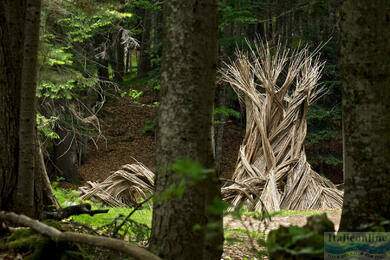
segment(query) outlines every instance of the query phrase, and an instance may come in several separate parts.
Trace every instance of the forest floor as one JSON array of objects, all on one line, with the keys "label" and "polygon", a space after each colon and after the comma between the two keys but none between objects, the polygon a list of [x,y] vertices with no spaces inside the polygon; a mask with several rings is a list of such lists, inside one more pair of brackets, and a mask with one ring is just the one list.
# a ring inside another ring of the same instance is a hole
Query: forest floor
[{"label": "forest floor", "polygon": [[[154,164],[156,140],[153,129],[145,134],[145,131],[153,125],[153,120],[156,116],[157,108],[154,103],[155,101],[155,95],[151,86],[144,86],[136,90],[141,90],[147,94],[141,96],[135,100],[130,97],[110,97],[104,111],[100,117],[103,138],[98,139],[96,145],[92,142],[89,143],[87,161],[81,166],[78,169],[85,181],[93,181],[97,182],[105,180],[111,173],[119,169],[122,165],[132,163],[138,161],[142,163],[154,172]],[[253,246],[245,233],[246,228],[250,231],[256,231],[261,227],[262,223],[251,216],[243,216],[242,220],[237,220],[227,216],[224,220],[225,228],[235,233],[235,236],[243,236],[244,243],[235,243],[231,245],[226,244],[224,248],[224,259],[241,259],[245,258],[252,259],[256,255],[251,249]],[[222,167],[222,173],[225,178],[230,178],[234,170],[237,158],[237,152],[241,143],[244,133],[244,129],[236,122],[228,121],[225,126],[223,144]],[[268,231],[277,228],[281,225],[291,225],[304,226],[310,214],[305,213],[292,215],[274,216],[267,229]],[[340,212],[328,212],[329,219],[338,227],[340,219]]]},{"label": "forest floor", "polygon": [[[155,136],[153,130],[146,133],[142,132],[152,125],[152,121],[156,117],[157,107],[153,104],[154,100],[153,95],[141,96],[136,101],[130,97],[111,97],[100,119],[103,138],[98,139],[97,146],[92,142],[89,142],[88,153],[86,162],[78,168],[79,171],[84,180],[95,181],[101,181],[105,179],[114,171],[119,170],[122,165],[132,163],[136,160],[142,163],[153,171],[154,169],[155,147]],[[222,172],[225,178],[230,178],[233,172],[238,155],[237,153],[243,137],[244,131],[237,123],[228,121],[225,127],[223,145]],[[142,90],[147,93],[149,90]]]},{"label": "forest floor", "polygon": [[[305,225],[309,217],[320,212],[316,211],[304,211],[300,212],[286,212],[278,216],[273,216],[270,222],[265,227],[265,223],[254,217],[246,215],[241,216],[240,220],[235,219],[230,216],[224,218],[225,237],[234,237],[242,240],[242,242],[230,244],[225,242],[223,255],[224,259],[230,259],[235,260],[247,258],[248,259],[262,259],[258,257],[258,253],[265,250],[265,248],[261,248],[256,242],[257,239],[264,238],[258,234],[268,234],[269,231],[277,229],[281,226],[288,226],[293,225],[301,227]],[[336,230],[338,230],[341,216],[340,211],[324,211],[327,215],[328,219],[334,224]]]}]

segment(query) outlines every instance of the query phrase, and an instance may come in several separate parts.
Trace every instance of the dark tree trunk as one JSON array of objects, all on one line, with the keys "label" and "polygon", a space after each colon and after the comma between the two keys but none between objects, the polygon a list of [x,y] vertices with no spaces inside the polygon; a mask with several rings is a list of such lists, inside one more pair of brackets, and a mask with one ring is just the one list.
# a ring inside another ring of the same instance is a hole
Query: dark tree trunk
[{"label": "dark tree trunk", "polygon": [[[376,1],[368,0],[345,0],[342,8],[341,21],[341,66],[343,82],[343,117],[344,139],[345,194],[340,229],[344,231],[358,231],[366,229],[363,225],[371,223],[378,223],[383,220],[388,220],[390,216],[390,114],[390,17],[389,1],[385,0]],[[385,230],[390,232],[390,225],[386,225]],[[368,227],[373,231],[374,227]]]},{"label": "dark tree trunk", "polygon": [[1,175],[0,182],[0,210],[13,210],[14,204],[14,197],[18,178],[19,128],[19,120],[21,92],[21,77],[23,60],[24,32],[24,21],[26,4],[25,0],[10,0],[6,1],[0,1],[0,30],[1,34],[0,41],[0,128],[0,171]]},{"label": "dark tree trunk", "polygon": [[57,132],[60,138],[55,144],[54,148],[56,173],[60,176],[64,178],[68,181],[74,183],[79,183],[82,179],[80,175],[77,170],[77,160],[76,139],[73,134],[61,129],[57,129],[56,133]]},{"label": "dark tree trunk", "polygon": [[142,20],[143,28],[142,39],[141,44],[140,55],[138,65],[138,74],[137,72],[138,77],[146,77],[148,73],[151,69],[150,56],[150,52],[149,54],[150,49],[151,39],[150,35],[151,31],[151,10],[145,9],[144,11],[144,15]]},{"label": "dark tree trunk", "polygon": [[117,37],[116,43],[115,58],[116,62],[115,63],[115,67],[114,80],[117,82],[121,82],[123,77],[124,69],[124,54],[125,56],[124,46],[121,42],[122,34],[124,32],[120,31]]},{"label": "dark tree trunk", "polygon": [[[162,67],[162,95],[159,116],[158,152],[157,161],[156,194],[158,195],[172,185],[178,184],[179,180],[173,175],[171,164],[179,160],[188,159],[196,160],[202,164],[204,168],[214,168],[211,141],[211,117],[214,95],[216,65],[217,45],[216,39],[217,31],[217,25],[216,21],[217,7],[216,1],[196,0],[166,0],[164,4],[164,33]],[[219,197],[220,191],[218,187],[217,176],[210,173],[208,179],[186,187],[182,196],[178,197],[172,197],[167,200],[158,200],[154,203],[151,242],[151,250],[165,259],[220,259],[222,251],[222,224],[220,215],[211,215],[206,208],[210,202]],[[218,228],[208,232],[216,232],[216,234],[206,233],[206,223],[218,224]],[[194,231],[194,225],[200,225],[201,229]]]},{"label": "dark tree trunk", "polygon": [[[35,128],[35,96],[39,31],[40,0],[31,0],[27,1],[0,1],[0,97],[0,173],[0,210],[14,211],[37,218],[42,216],[44,205],[52,204],[55,200],[52,195],[50,196],[51,188],[44,180],[47,176],[44,171],[38,151]],[[46,200],[49,195],[51,199]]]},{"label": "dark tree trunk", "polygon": [[109,80],[109,74],[108,65],[109,65],[107,60],[105,59],[101,59],[97,61],[99,62],[98,69],[98,75],[99,81],[100,81],[103,86],[107,80],[108,82]]}]

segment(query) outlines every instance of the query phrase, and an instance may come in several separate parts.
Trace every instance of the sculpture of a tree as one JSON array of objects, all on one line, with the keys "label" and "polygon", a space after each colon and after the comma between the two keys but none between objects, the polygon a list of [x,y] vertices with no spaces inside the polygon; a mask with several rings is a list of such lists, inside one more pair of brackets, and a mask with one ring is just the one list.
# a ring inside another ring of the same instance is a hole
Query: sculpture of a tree
[{"label": "sculpture of a tree", "polygon": [[222,192],[226,200],[231,201],[235,206],[242,202],[249,200],[253,203],[255,210],[263,209],[272,210],[288,209],[292,210],[315,209],[328,209],[341,208],[343,193],[336,189],[335,185],[315,172],[307,161],[304,146],[307,127],[306,120],[309,105],[315,101],[323,92],[323,88],[318,87],[318,83],[324,64],[320,62],[316,51],[312,54],[307,47],[292,51],[282,49],[281,44],[272,49],[268,43],[260,43],[250,50],[250,55],[238,50],[236,60],[229,64],[221,71],[223,80],[229,83],[238,95],[246,110],[246,133],[239,151],[238,159],[233,177],[234,183],[229,183],[223,187]]}]

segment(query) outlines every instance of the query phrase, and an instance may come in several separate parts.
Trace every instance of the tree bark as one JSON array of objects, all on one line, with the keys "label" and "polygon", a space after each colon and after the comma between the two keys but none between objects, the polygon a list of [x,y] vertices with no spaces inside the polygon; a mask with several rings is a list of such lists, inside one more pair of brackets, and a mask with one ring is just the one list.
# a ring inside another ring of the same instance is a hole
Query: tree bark
[{"label": "tree bark", "polygon": [[35,92],[37,80],[37,57],[39,33],[40,4],[39,0],[1,1],[0,6],[0,123],[0,206],[0,210],[16,211],[37,218],[42,217],[43,207],[55,201],[52,195],[51,187],[45,181],[46,176],[44,166],[41,162],[35,128]]},{"label": "tree bark", "polygon": [[123,78],[124,70],[124,55],[125,53],[124,46],[121,42],[122,34],[124,32],[120,31],[118,34],[116,42],[115,59],[116,59],[115,66],[114,80],[117,82],[121,82]]},{"label": "tree bark", "polygon": [[17,204],[15,207],[15,211],[26,215],[32,217],[36,216],[40,212],[35,213],[34,198],[34,177],[36,146],[35,140],[36,104],[37,70],[38,49],[39,39],[41,0],[27,0],[26,16],[25,21],[25,29],[24,52],[22,72],[21,103],[19,118],[20,123],[19,136],[19,154],[18,177],[16,196]]},{"label": "tree bark", "polygon": [[138,74],[137,72],[138,77],[146,77],[148,73],[151,69],[150,56],[149,52],[150,50],[151,36],[150,38],[151,28],[151,10],[145,9],[144,11],[144,15],[142,20],[143,26],[142,41],[141,43],[140,56],[138,64]]},{"label": "tree bark", "polygon": [[[211,143],[211,118],[214,95],[216,66],[217,44],[216,40],[217,30],[216,16],[217,12],[217,6],[216,1],[197,0],[166,0],[164,4],[164,32],[161,80],[162,84],[161,103],[159,113],[158,149],[157,164],[156,191],[157,196],[170,186],[176,184],[180,181],[173,175],[171,164],[179,160],[188,159],[196,160],[201,163],[204,168],[214,168],[213,154]],[[210,215],[207,209],[208,204],[220,195],[220,191],[217,186],[217,175],[210,174],[208,179],[186,187],[182,196],[178,197],[173,197],[168,200],[158,200],[154,203],[151,242],[151,250],[164,259],[221,259],[223,237],[220,228],[215,236],[217,240],[208,240],[205,227],[207,223],[215,222],[221,227],[221,217],[217,215]],[[195,225],[200,225],[200,230],[193,230]]]},{"label": "tree bark", "polygon": [[[341,64],[343,92],[343,118],[344,140],[345,194],[340,229],[344,231],[358,231],[365,230],[363,224],[377,223],[390,217],[390,136],[389,132],[390,126],[390,13],[388,1],[384,0],[377,1],[365,0],[346,0],[343,5],[341,15]],[[386,225],[385,230],[390,232],[390,225]]]},{"label": "tree bark", "polygon": [[79,183],[82,179],[76,168],[77,162],[77,153],[75,144],[76,140],[73,134],[62,129],[58,129],[57,132],[60,138],[58,142],[56,142],[54,147],[55,151],[55,163],[56,171],[58,175],[64,178],[68,181],[74,183]]},{"label": "tree bark", "polygon": [[25,0],[14,1],[14,0],[0,1],[0,209],[5,210],[12,210],[14,205],[14,198],[17,181],[18,163],[19,133],[19,116],[21,92],[21,77],[23,60],[24,32],[24,21],[26,4]]}]

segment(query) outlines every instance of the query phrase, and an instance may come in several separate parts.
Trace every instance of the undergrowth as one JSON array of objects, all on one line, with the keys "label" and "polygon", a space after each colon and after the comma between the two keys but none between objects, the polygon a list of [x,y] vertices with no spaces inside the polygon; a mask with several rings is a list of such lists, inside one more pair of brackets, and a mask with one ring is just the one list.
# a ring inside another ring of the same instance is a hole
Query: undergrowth
[{"label": "undergrowth", "polygon": [[[66,207],[72,205],[82,203],[87,203],[91,204],[93,210],[98,209],[109,209],[109,212],[104,214],[97,214],[93,216],[86,215],[72,216],[71,219],[77,222],[93,227],[100,227],[106,225],[110,223],[119,215],[127,216],[134,208],[124,208],[103,206],[99,203],[95,203],[91,201],[86,201],[81,200],[77,191],[73,190],[69,190],[58,188],[54,188],[54,192],[57,199],[62,207]],[[131,220],[146,225],[150,228],[151,226],[152,214],[152,210],[148,208],[138,209],[131,217]]]}]

